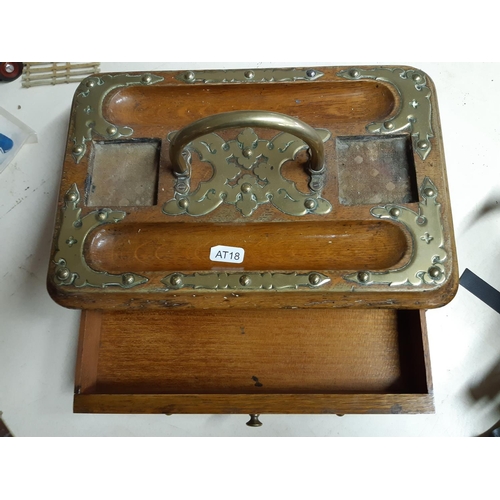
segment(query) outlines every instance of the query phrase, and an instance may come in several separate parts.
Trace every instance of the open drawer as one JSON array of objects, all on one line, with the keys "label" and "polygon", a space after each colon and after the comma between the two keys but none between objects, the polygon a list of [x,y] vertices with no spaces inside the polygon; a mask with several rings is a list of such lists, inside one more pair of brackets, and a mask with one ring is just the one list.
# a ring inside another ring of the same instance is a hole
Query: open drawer
[{"label": "open drawer", "polygon": [[234,311],[186,311],[112,312],[84,311],[82,317],[74,405],[75,412],[121,413],[284,413],[429,413],[434,411],[424,311],[413,310],[375,309],[369,310],[337,309],[333,310],[273,310],[266,314],[259,310]]}]

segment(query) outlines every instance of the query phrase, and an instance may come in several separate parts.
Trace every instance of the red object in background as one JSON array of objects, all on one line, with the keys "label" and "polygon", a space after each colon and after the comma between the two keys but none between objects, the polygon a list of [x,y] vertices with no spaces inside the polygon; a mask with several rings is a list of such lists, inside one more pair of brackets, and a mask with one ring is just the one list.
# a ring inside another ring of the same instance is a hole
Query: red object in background
[{"label": "red object in background", "polygon": [[6,81],[6,82],[15,80],[21,76],[23,69],[23,62],[0,62],[0,81]]}]

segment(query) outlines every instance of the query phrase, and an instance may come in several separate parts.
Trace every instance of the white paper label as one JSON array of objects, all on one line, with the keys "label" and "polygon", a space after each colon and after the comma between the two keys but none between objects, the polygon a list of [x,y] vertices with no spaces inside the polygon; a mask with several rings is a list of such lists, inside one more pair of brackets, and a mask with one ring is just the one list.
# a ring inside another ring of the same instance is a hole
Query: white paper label
[{"label": "white paper label", "polygon": [[244,254],[245,252],[243,248],[227,246],[219,245],[218,246],[212,247],[210,251],[210,260],[215,262],[236,263],[242,263],[244,259]]}]

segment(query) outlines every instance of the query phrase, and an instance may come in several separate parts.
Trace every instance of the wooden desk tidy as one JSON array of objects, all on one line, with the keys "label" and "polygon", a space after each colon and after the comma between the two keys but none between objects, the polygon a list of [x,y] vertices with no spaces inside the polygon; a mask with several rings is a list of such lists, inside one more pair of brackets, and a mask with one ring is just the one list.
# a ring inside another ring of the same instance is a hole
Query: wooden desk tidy
[{"label": "wooden desk tidy", "polygon": [[76,380],[75,412],[190,413],[284,413],[433,412],[432,386],[423,309],[443,306],[453,298],[459,281],[435,87],[422,71],[407,67],[326,68],[193,71],[94,75],[80,83],[73,102],[48,279],[49,294],[62,306],[83,309]]}]

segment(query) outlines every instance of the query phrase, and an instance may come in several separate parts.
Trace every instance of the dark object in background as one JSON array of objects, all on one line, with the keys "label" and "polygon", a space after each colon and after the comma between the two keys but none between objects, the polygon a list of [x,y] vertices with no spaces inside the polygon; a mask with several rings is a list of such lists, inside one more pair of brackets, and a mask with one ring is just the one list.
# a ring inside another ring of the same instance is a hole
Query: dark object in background
[{"label": "dark object in background", "polygon": [[478,436],[476,437],[500,437],[500,422],[499,420],[496,424],[486,431]]},{"label": "dark object in background", "polygon": [[13,436],[10,431],[5,424],[2,419],[2,413],[0,410],[0,437],[13,437]]},{"label": "dark object in background", "polygon": [[22,75],[23,69],[23,62],[0,62],[0,82],[5,82],[14,81]]}]

